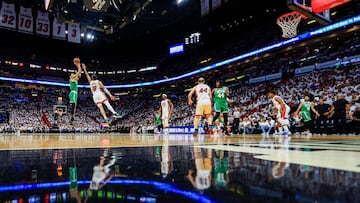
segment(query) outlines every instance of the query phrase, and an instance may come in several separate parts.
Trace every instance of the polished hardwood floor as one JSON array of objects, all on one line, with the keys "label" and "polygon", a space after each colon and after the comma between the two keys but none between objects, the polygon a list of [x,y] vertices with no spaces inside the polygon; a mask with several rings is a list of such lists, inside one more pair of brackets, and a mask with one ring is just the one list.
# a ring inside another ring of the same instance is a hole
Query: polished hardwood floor
[{"label": "polished hardwood floor", "polygon": [[[0,201],[11,202],[23,199],[27,202],[46,202],[47,193],[36,188],[45,187],[54,194],[63,194],[56,202],[65,202],[73,196],[67,190],[68,171],[74,166],[78,167],[78,179],[80,198],[84,200],[91,180],[93,167],[99,163],[99,155],[106,154],[108,161],[113,154],[116,160],[111,170],[122,175],[116,177],[105,187],[92,197],[89,202],[122,202],[115,197],[124,197],[124,194],[133,195],[133,190],[139,191],[135,195],[140,196],[150,194],[141,184],[153,185],[157,191],[153,195],[157,202],[295,202],[360,202],[360,196],[357,189],[360,184],[360,136],[322,136],[302,137],[292,136],[288,138],[270,137],[264,138],[260,135],[241,135],[225,137],[212,137],[206,134],[197,136],[180,134],[161,135],[147,134],[117,134],[113,133],[85,134],[67,134],[0,134],[0,174]],[[170,195],[169,191],[185,199],[176,200],[176,196]],[[32,201],[33,196],[38,195],[41,201]],[[103,197],[102,192],[110,195],[113,199]],[[158,186],[165,183],[169,184],[159,190]],[[168,191],[162,191],[165,187]]]}]

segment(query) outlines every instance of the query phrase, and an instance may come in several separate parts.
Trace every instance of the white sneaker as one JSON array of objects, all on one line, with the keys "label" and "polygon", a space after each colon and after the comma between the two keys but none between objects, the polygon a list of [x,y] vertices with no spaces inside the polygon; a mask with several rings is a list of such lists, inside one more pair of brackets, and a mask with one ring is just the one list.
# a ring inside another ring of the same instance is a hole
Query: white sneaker
[{"label": "white sneaker", "polygon": [[280,136],[280,132],[275,132],[273,135],[273,137],[278,137],[279,134]]},{"label": "white sneaker", "polygon": [[291,132],[289,131],[285,131],[281,134],[286,136],[291,135]]}]

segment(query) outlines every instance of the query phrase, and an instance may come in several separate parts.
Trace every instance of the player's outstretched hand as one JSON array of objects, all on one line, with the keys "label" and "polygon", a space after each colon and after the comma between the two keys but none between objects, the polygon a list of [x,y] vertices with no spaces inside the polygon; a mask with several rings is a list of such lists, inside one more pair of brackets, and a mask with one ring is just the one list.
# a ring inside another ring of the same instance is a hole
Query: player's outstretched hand
[{"label": "player's outstretched hand", "polygon": [[86,66],[83,62],[81,65],[84,70],[86,70]]},{"label": "player's outstretched hand", "polygon": [[193,101],[191,100],[188,101],[189,106],[191,106],[193,103]]},{"label": "player's outstretched hand", "polygon": [[113,102],[115,99],[116,98],[112,95],[111,94],[110,98]]}]

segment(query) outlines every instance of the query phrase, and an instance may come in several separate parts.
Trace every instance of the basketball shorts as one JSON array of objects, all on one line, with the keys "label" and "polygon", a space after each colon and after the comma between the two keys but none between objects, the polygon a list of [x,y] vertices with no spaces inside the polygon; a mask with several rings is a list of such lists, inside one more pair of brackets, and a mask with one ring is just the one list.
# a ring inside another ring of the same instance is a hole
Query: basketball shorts
[{"label": "basketball shorts", "polygon": [[196,106],[196,110],[195,115],[197,116],[206,115],[210,115],[212,113],[211,104],[199,104]]},{"label": "basketball shorts", "polygon": [[161,116],[162,120],[163,120],[167,119],[168,121],[169,117],[169,111],[163,111],[162,114],[162,118]]},{"label": "basketball shorts", "polygon": [[226,113],[228,113],[228,104],[223,102],[217,102],[214,104],[214,108],[215,112]]},{"label": "basketball shorts", "polygon": [[73,90],[69,93],[69,102],[72,103],[77,103],[78,97],[78,92]]},{"label": "basketball shorts", "polygon": [[93,95],[93,99],[96,105],[101,104],[107,101],[108,100],[106,96],[102,93],[98,93]]}]

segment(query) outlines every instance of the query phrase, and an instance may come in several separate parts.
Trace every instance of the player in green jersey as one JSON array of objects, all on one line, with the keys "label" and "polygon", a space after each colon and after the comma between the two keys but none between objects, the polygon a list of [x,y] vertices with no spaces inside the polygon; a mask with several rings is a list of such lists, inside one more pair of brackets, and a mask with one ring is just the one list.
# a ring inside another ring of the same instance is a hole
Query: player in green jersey
[{"label": "player in green jersey", "polygon": [[216,189],[217,188],[224,188],[226,187],[229,180],[228,172],[229,166],[229,162],[228,153],[227,151],[219,150],[215,150],[214,164],[213,177]]},{"label": "player in green jersey", "polygon": [[160,134],[162,130],[162,124],[161,113],[160,109],[155,111],[155,115],[154,120],[155,120],[155,124],[158,130],[159,135]]},{"label": "player in green jersey", "polygon": [[314,102],[310,101],[310,95],[306,94],[305,93],[304,101],[301,102],[298,107],[295,113],[295,115],[298,115],[299,111],[301,114],[301,116],[303,120],[304,125],[303,126],[303,133],[306,135],[311,135],[310,130],[312,117],[311,119],[311,111],[314,112],[317,117],[321,116],[319,114],[314,107]]},{"label": "player in green jersey", "polygon": [[227,133],[228,115],[228,102],[229,90],[228,88],[223,86],[221,81],[216,81],[216,89],[215,87],[212,91],[212,93],[214,100],[214,104],[215,116],[213,120],[216,121],[219,117],[221,112],[223,115],[223,123],[226,135],[229,135],[228,131]]},{"label": "player in green jersey", "polygon": [[70,89],[69,98],[71,117],[71,122],[73,122],[75,118],[76,106],[77,106],[78,94],[78,80],[80,79],[82,71],[81,69],[80,60],[73,60],[74,64],[77,68],[77,72],[75,73],[71,73],[69,77]]}]

